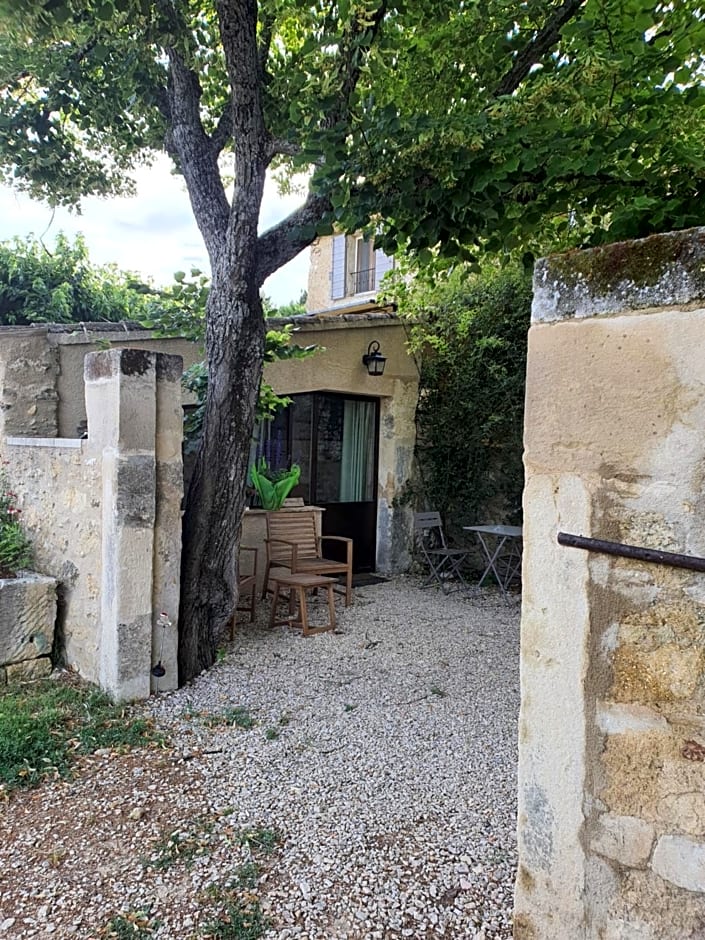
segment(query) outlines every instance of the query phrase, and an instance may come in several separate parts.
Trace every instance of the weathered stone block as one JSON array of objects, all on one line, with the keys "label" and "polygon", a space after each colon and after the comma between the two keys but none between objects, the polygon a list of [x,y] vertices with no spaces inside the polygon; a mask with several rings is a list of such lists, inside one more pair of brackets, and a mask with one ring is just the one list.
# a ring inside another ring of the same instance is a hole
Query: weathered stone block
[{"label": "weathered stone block", "polygon": [[645,731],[667,731],[668,723],[664,717],[648,707],[636,704],[626,705],[605,701],[598,704],[597,717],[599,729],[608,734],[622,734]]},{"label": "weathered stone block", "polygon": [[52,578],[31,574],[25,577],[13,579],[0,579],[0,664],[10,664],[49,655],[52,649],[56,616],[56,581]]},{"label": "weathered stone block", "polygon": [[19,663],[11,664],[6,667],[7,684],[12,684],[22,682],[31,681],[49,676],[52,670],[52,664],[49,656],[43,656],[38,658],[24,661]]},{"label": "weathered stone block", "polygon": [[652,860],[652,870],[666,880],[678,886],[694,892],[705,892],[705,843],[680,835],[665,835],[659,839]]},{"label": "weathered stone block", "polygon": [[631,868],[645,868],[649,860],[655,837],[655,830],[653,826],[639,818],[610,814],[602,814],[598,821],[590,843],[590,848],[607,858]]}]

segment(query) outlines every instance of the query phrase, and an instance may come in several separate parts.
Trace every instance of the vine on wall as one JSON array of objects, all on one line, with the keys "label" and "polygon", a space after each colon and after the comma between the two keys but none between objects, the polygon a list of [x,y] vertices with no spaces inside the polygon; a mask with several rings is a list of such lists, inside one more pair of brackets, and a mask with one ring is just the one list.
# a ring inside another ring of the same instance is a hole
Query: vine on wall
[{"label": "vine on wall", "polygon": [[523,483],[522,444],[527,333],[530,319],[531,279],[523,270],[491,268],[475,275],[459,268],[430,287],[419,283],[401,291],[400,308],[409,322],[410,349],[420,360],[420,393],[416,416],[419,481],[409,492],[418,508],[435,508],[443,514],[447,528],[459,532],[461,525],[489,523],[519,524]]}]

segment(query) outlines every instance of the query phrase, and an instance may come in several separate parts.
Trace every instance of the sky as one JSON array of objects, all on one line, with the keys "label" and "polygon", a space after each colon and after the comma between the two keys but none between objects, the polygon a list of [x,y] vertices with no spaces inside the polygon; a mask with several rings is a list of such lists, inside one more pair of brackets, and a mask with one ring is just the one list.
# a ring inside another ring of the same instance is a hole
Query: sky
[{"label": "sky", "polygon": [[[50,251],[56,234],[62,231],[71,237],[80,232],[85,236],[92,262],[99,264],[115,263],[121,269],[137,273],[159,285],[171,284],[174,272],[195,267],[208,272],[207,254],[193,218],[183,179],[170,173],[168,158],[161,157],[150,167],[142,167],[136,172],[137,196],[130,198],[100,199],[93,197],[84,199],[81,216],[64,209],[52,209],[6,187],[0,186],[0,240],[31,234],[41,238]],[[265,281],[263,292],[278,306],[298,299],[307,284],[309,254],[307,249]],[[300,195],[280,196],[273,180],[267,180],[259,229],[265,230],[287,215],[303,201]]]}]

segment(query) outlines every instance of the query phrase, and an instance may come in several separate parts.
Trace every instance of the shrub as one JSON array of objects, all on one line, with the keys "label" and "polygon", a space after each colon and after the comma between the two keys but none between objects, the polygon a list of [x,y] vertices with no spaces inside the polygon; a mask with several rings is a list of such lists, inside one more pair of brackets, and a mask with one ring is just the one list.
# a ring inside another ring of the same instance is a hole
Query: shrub
[{"label": "shrub", "polygon": [[29,567],[32,561],[32,547],[31,542],[24,531],[21,521],[21,511],[16,504],[17,495],[10,490],[6,472],[2,469],[0,473],[0,578],[14,578],[20,569]]},{"label": "shrub", "polygon": [[523,481],[522,446],[527,332],[530,320],[531,278],[521,270],[493,268],[470,276],[460,268],[432,287],[416,284],[403,304],[403,312],[412,322],[409,329],[411,351],[420,354],[420,393],[417,411],[417,455],[422,489],[411,496],[444,514],[447,526],[488,522],[520,522]]}]

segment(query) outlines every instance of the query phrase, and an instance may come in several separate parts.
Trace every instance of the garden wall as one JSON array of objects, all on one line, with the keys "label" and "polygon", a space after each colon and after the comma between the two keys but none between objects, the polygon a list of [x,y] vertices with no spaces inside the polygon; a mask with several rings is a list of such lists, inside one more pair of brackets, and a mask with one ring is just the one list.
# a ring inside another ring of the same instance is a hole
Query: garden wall
[{"label": "garden wall", "polygon": [[704,936],[705,909],[705,574],[558,545],[558,532],[705,557],[705,228],[546,259],[537,266],[527,379],[523,599],[521,637],[522,688],[519,782],[519,868],[516,891],[515,936],[519,940],[683,940]]},{"label": "garden wall", "polygon": [[[85,356],[85,396],[88,425],[88,439],[7,436],[2,447],[10,479],[20,499],[27,528],[34,540],[37,570],[59,578],[58,637],[67,664],[90,681],[95,681],[119,699],[145,698],[156,683],[149,672],[160,658],[167,674],[158,680],[160,689],[177,687],[176,661],[180,551],[180,505],[183,488],[181,454],[182,422],[180,380],[182,369],[181,357],[135,349],[114,349]],[[19,409],[13,410],[13,430],[20,430]],[[163,627],[162,610],[170,623]]]}]

